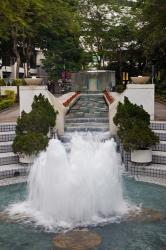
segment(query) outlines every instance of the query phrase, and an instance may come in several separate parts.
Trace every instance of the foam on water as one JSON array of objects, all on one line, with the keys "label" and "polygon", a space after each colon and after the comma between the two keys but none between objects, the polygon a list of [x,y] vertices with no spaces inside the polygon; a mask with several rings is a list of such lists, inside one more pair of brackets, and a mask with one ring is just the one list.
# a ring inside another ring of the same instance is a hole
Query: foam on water
[{"label": "foam on water", "polygon": [[109,221],[128,212],[129,207],[127,202],[123,197],[123,191],[121,173],[121,162],[119,156],[116,151],[116,145],[113,139],[103,142],[97,139],[97,137],[90,134],[85,136],[77,134],[74,134],[71,141],[71,151],[67,153],[63,144],[57,139],[51,140],[46,152],[42,152],[31,168],[28,183],[28,195],[26,201],[11,205],[8,209],[9,214],[28,221],[34,221],[37,225],[41,225],[47,228],[71,228],[81,226],[96,224]]}]

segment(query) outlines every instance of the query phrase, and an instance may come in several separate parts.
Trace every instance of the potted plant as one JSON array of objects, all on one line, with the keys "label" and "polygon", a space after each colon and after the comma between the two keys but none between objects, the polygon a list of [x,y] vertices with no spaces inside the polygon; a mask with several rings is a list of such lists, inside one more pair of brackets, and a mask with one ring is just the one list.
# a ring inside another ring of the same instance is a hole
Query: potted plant
[{"label": "potted plant", "polygon": [[34,159],[38,154],[41,151],[45,150],[48,145],[48,137],[42,134],[43,133],[27,132],[29,133],[17,135],[14,141],[13,145],[13,149],[14,153],[18,153],[19,151],[19,161],[22,163],[33,163]]},{"label": "potted plant", "polygon": [[33,162],[34,158],[40,151],[45,150],[48,144],[48,133],[50,129],[50,127],[55,126],[56,116],[57,112],[55,112],[53,106],[49,103],[48,99],[43,96],[44,95],[34,96],[34,100],[32,105],[32,109],[30,113],[27,113],[23,111],[20,118],[19,117],[17,121],[16,132],[16,136],[13,143],[13,150],[14,152],[19,154],[19,161],[22,163],[29,163]]},{"label": "potted plant", "polygon": [[118,107],[117,108],[117,112],[113,120],[118,129],[117,133],[123,145],[125,151],[130,151],[131,153],[131,161],[139,163],[150,163],[152,160],[152,153],[151,146],[154,145],[159,142],[159,139],[150,128],[150,115],[144,110],[142,106],[139,106],[130,102],[126,96],[124,99],[124,103],[119,103]]}]

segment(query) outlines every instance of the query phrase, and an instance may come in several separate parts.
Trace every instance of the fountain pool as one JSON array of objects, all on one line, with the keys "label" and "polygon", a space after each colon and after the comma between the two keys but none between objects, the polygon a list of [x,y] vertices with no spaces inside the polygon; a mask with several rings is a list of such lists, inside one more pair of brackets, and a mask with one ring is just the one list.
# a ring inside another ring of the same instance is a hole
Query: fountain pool
[{"label": "fountain pool", "polygon": [[130,210],[135,211],[137,206],[153,209],[162,213],[166,213],[166,203],[165,188],[150,184],[137,182],[130,178],[121,176],[122,169],[119,158],[115,150],[116,146],[113,141],[101,142],[90,136],[84,138],[77,135],[72,140],[70,153],[66,153],[63,145],[57,139],[51,142],[47,152],[41,154],[32,168],[29,178],[29,185],[21,184],[0,188],[0,230],[0,249],[5,250],[15,249],[20,250],[24,249],[31,250],[49,250],[54,249],[52,242],[56,232],[67,228],[82,227],[94,230],[101,236],[103,240],[101,245],[95,248],[101,250],[133,250],[137,249],[164,250],[166,246],[166,223],[165,219],[159,220],[143,220],[138,218],[130,219],[123,219]]}]

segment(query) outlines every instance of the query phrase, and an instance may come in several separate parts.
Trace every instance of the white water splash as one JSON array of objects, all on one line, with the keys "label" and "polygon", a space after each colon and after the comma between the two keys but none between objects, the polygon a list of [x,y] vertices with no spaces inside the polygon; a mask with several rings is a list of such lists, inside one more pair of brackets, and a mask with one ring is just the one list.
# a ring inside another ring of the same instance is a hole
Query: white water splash
[{"label": "white water splash", "polygon": [[29,177],[29,187],[27,200],[23,202],[11,205],[8,210],[10,216],[18,216],[27,220],[35,221],[36,225],[41,225],[48,229],[57,228],[71,228],[79,226],[92,225],[104,222],[111,221],[113,217],[125,214],[129,210],[128,205],[123,196],[120,159],[116,151],[116,145],[113,139],[105,142],[101,142],[95,137],[90,134],[86,136],[77,134],[73,135],[70,147],[71,151],[67,153],[63,144],[57,139],[51,140],[46,152],[43,152],[35,162],[31,169]]}]

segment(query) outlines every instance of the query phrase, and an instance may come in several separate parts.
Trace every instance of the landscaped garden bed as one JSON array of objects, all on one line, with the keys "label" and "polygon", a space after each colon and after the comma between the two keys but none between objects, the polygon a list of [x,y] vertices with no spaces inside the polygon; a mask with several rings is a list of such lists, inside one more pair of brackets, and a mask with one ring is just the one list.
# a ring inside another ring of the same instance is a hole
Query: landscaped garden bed
[{"label": "landscaped garden bed", "polygon": [[14,104],[16,100],[16,96],[14,92],[15,91],[10,90],[6,90],[5,93],[5,95],[0,96],[0,111],[4,110],[4,109],[8,108]]}]

